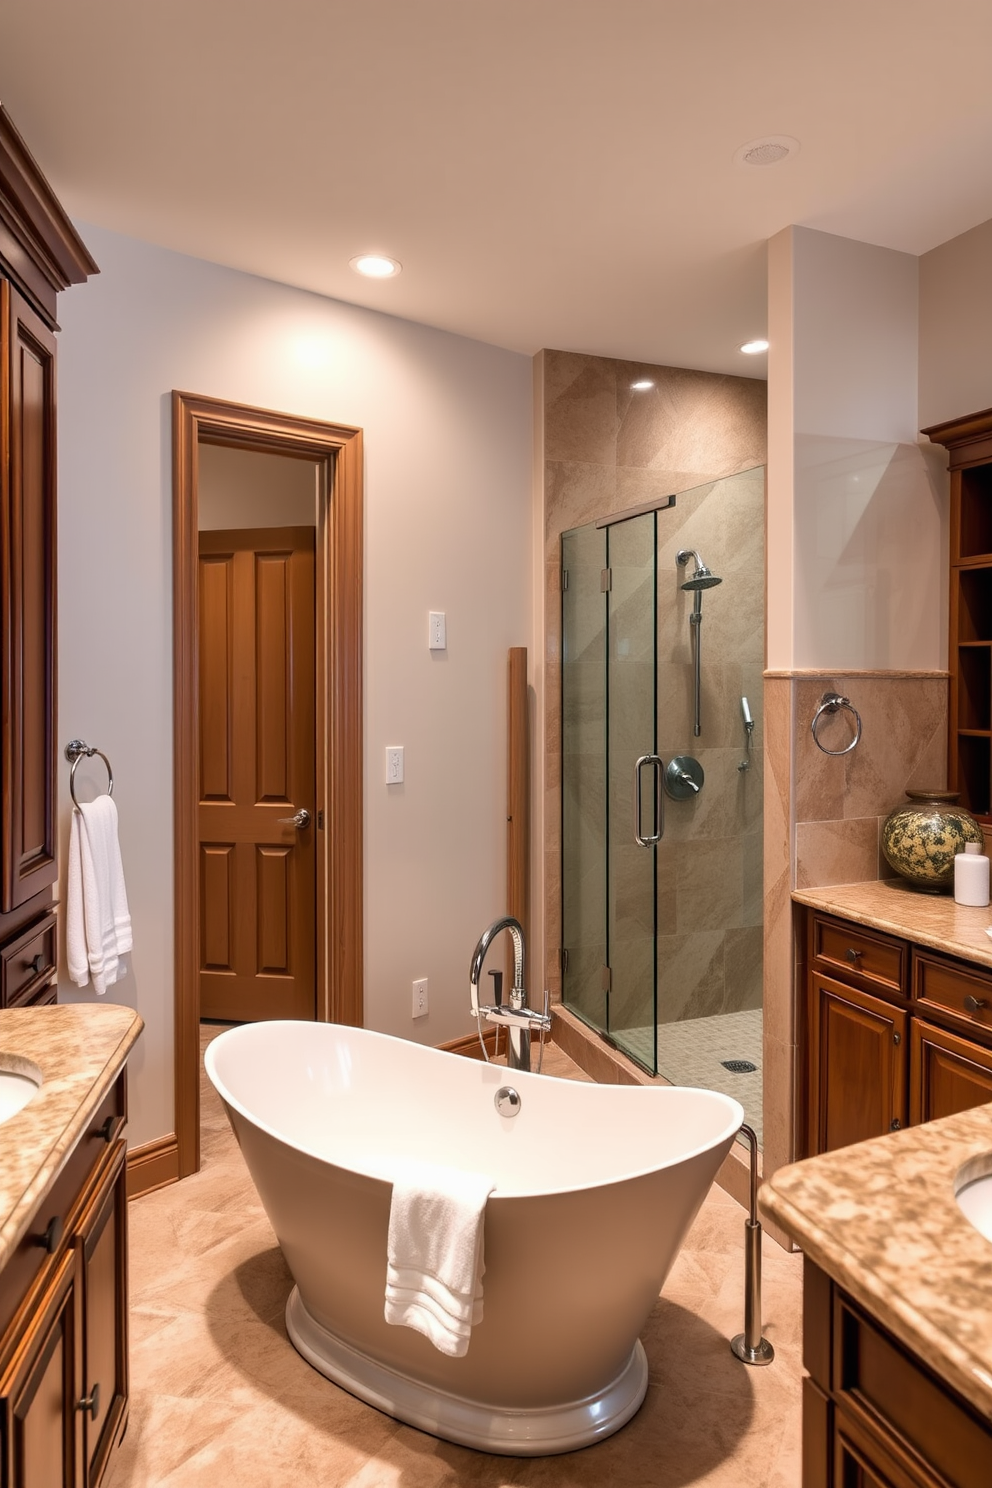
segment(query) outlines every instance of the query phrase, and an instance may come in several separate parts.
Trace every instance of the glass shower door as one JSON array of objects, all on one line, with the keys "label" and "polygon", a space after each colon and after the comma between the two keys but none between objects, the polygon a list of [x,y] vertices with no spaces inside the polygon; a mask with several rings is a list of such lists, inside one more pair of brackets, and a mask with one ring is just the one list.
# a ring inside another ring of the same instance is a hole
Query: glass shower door
[{"label": "glass shower door", "polygon": [[563,998],[568,1006],[650,1070],[656,1069],[656,870],[654,847],[638,845],[660,834],[660,777],[654,764],[636,764],[644,756],[654,757],[657,709],[656,617],[657,593],[656,514],[650,513],[605,527],[587,527],[563,534],[562,695],[562,856],[569,869],[563,873]]},{"label": "glass shower door", "polygon": [[562,534],[562,827],[563,891],[562,989],[565,1003],[584,1020],[605,1033],[607,1023],[602,971],[607,962],[606,724],[606,613],[601,578],[606,565],[606,532],[593,526]]},{"label": "glass shower door", "polygon": [[619,1047],[653,1072],[656,1067],[656,840],[660,836],[663,795],[656,755],[657,682],[657,515],[652,512],[607,527],[607,873],[608,1011],[607,1032]]}]

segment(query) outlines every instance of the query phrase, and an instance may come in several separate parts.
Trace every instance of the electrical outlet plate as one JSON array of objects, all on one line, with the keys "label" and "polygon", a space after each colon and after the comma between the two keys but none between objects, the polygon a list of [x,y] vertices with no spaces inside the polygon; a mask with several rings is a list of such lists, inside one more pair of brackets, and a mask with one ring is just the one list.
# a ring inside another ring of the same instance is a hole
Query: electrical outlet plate
[{"label": "electrical outlet plate", "polygon": [[402,783],[404,779],[404,753],[403,746],[386,746],[386,784],[390,785]]},{"label": "electrical outlet plate", "polygon": [[413,998],[412,1013],[413,1018],[419,1018],[427,1015],[429,1011],[428,994],[428,978],[413,980],[412,989]]}]

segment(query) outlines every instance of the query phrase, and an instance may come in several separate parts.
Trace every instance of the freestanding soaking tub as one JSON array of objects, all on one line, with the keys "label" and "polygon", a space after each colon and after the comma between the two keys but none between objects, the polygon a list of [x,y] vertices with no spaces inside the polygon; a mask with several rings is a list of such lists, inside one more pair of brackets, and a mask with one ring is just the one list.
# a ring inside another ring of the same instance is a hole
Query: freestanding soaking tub
[{"label": "freestanding soaking tub", "polygon": [[[331,1024],[270,1022],[239,1026],[215,1038],[206,1051],[206,1071],[223,1100],[245,1159],[295,1281],[285,1314],[291,1340],[312,1366],[368,1403],[437,1436],[490,1452],[524,1455],[555,1454],[589,1444],[616,1431],[638,1410],[647,1388],[648,1362],[638,1337],[685,1235],[744,1117],[737,1101],[700,1089],[594,1085],[508,1070],[380,1034]],[[409,1158],[486,1172],[496,1183],[484,1216],[484,1314],[462,1359],[443,1356],[421,1333],[384,1322],[387,1231],[392,1178]],[[495,1094],[506,1085],[518,1091],[520,1107],[512,1117],[497,1112]]]}]

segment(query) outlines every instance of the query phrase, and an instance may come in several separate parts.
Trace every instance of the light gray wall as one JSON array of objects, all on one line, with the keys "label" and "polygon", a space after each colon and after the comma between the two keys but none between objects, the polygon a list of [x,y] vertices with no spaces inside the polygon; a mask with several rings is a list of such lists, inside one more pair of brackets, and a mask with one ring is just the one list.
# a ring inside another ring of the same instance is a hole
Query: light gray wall
[{"label": "light gray wall", "polygon": [[918,261],[915,256],[793,226],[772,238],[769,247],[769,431],[767,560],[768,564],[768,666],[773,669],[937,669],[946,664],[946,507],[941,459],[917,440]]},{"label": "light gray wall", "polygon": [[[366,1025],[434,1044],[468,1031],[467,962],[482,927],[505,907],[505,733],[506,649],[531,642],[531,370],[529,358],[296,290],[85,226],[81,230],[103,273],[60,300],[60,742],[79,734],[108,753],[115,769],[124,862],[134,926],[133,973],[108,995],[139,1010],[147,1026],[132,1058],[132,1143],[140,1144],[173,1131],[173,866],[172,862],[171,393],[172,388],[363,427],[366,441],[365,676]],[[386,792],[384,746],[403,743],[407,782]],[[447,612],[448,651],[427,652],[428,610]],[[429,977],[430,1016],[411,1020],[411,981]],[[61,775],[63,832],[67,829],[67,769]],[[62,976],[59,997],[76,996]]]},{"label": "light gray wall", "polygon": [[920,258],[920,324],[919,403],[920,424],[925,427],[992,407],[992,219],[938,246]]},{"label": "light gray wall", "polygon": [[198,453],[198,523],[200,531],[269,527],[315,525],[317,516],[317,468],[314,462],[201,442]]}]

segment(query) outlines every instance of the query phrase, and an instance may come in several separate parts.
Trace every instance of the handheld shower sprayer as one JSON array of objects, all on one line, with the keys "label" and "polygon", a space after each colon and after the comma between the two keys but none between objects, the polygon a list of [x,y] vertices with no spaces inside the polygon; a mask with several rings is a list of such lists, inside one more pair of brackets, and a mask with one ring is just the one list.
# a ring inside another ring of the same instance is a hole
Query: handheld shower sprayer
[{"label": "handheld shower sprayer", "polygon": [[746,742],[746,758],[738,764],[738,771],[743,772],[749,770],[751,765],[751,752],[754,724],[747,697],[741,696],[741,710]]}]

